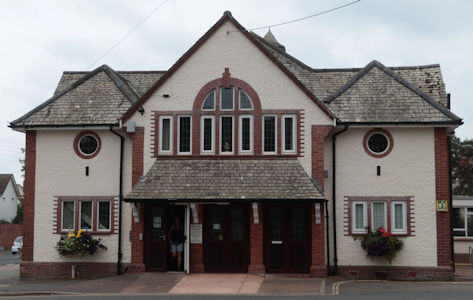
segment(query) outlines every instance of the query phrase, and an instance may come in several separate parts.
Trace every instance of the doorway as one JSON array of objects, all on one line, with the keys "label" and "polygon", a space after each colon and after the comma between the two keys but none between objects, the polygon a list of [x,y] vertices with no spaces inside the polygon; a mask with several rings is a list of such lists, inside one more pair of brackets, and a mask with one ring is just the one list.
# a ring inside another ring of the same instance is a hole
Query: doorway
[{"label": "doorway", "polygon": [[[169,221],[168,230],[168,238],[167,265],[167,271],[172,272],[184,272],[185,268],[184,266],[185,254],[186,247],[184,247],[186,241],[185,230],[185,210],[186,206],[182,205],[169,205],[167,215]],[[181,243],[177,245],[171,246],[169,239],[173,240],[172,239],[173,232],[178,232],[180,231],[174,227],[176,227],[175,222],[177,218],[180,225],[180,229],[184,237]],[[175,251],[175,256],[173,256],[172,250],[181,250],[180,259],[178,251]],[[181,263],[178,265],[178,261]]]},{"label": "doorway", "polygon": [[212,204],[204,205],[204,226],[203,231],[204,262],[206,272],[247,272],[249,263],[249,208],[248,204],[231,204],[224,205]]},{"label": "doorway", "polygon": [[311,250],[310,204],[300,203],[289,204],[277,203],[269,203],[264,205],[264,262],[268,273],[308,273],[310,266]]}]

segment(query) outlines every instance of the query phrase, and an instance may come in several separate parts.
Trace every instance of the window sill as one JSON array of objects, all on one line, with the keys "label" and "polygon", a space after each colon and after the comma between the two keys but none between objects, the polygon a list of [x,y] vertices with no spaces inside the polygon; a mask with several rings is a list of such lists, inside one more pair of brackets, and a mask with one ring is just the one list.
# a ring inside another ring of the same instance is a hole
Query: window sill
[{"label": "window sill", "polygon": [[[115,234],[115,232],[111,231],[89,231],[84,230],[84,232],[86,232],[90,234],[91,235],[108,235]],[[76,232],[72,230],[69,231],[59,231],[58,234],[65,235],[69,234],[71,232]]]},{"label": "window sill", "polygon": [[455,242],[456,241],[460,241],[473,242],[473,237],[454,237]]}]

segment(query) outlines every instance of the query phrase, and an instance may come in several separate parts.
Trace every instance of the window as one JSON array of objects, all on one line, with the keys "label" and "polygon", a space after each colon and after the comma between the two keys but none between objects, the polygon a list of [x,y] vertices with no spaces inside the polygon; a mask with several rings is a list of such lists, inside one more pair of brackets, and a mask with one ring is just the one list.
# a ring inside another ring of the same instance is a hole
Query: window
[{"label": "window", "polygon": [[111,228],[111,205],[110,201],[98,201],[98,211],[97,216],[98,214],[97,225],[97,230],[110,230]]},{"label": "window", "polygon": [[407,233],[407,219],[406,202],[395,201],[397,202],[391,202],[391,231],[395,233]]},{"label": "window", "polygon": [[220,152],[223,154],[232,154],[233,152],[233,128],[234,124],[233,120],[233,116],[222,116],[220,120]]},{"label": "window", "polygon": [[215,129],[214,120],[215,120],[214,116],[202,116],[201,119],[201,152],[206,153],[214,153],[214,141]]},{"label": "window", "polygon": [[191,152],[191,117],[189,116],[179,116],[178,121],[179,119],[178,127],[179,137],[178,141],[179,143],[178,147],[180,155],[181,154],[190,154]]},{"label": "window", "polygon": [[74,201],[63,201],[62,204],[62,210],[61,217],[62,215],[61,225],[61,229],[64,230],[74,230],[75,210],[75,205]]},{"label": "window", "polygon": [[244,91],[240,90],[239,93],[239,106],[240,110],[251,110],[253,109],[253,105],[252,102],[250,98]]},{"label": "window", "polygon": [[376,230],[376,229],[381,227],[385,229],[388,229],[386,225],[387,225],[387,221],[386,208],[385,202],[372,202],[372,230]]},{"label": "window", "polygon": [[263,116],[263,152],[268,153],[276,153],[276,142],[277,144],[276,138],[277,134],[276,121],[276,116],[270,115],[267,115]]},{"label": "window", "polygon": [[367,227],[368,226],[367,221],[367,207],[366,202],[358,201],[356,202],[352,202],[352,232],[355,233],[366,233]]},{"label": "window", "polygon": [[208,94],[203,102],[202,106],[202,110],[215,110],[215,90],[213,90]]},{"label": "window", "polygon": [[234,89],[233,87],[227,88],[222,87],[221,90],[221,110],[233,110],[234,108]]},{"label": "window", "polygon": [[251,115],[243,115],[239,117],[239,152],[244,153],[252,153],[253,151],[253,116]]},{"label": "window", "polygon": [[282,136],[283,152],[288,152],[292,153],[296,152],[296,116],[294,115],[283,115],[282,120],[283,121]]},{"label": "window", "polygon": [[453,219],[454,237],[473,237],[473,208],[465,207],[459,208],[453,208]]},{"label": "window", "polygon": [[80,201],[80,229],[92,229],[92,219],[93,221],[92,214],[92,201]]},{"label": "window", "polygon": [[92,135],[83,135],[79,140],[78,148],[82,154],[88,156],[92,155],[97,151],[98,147],[98,142],[96,138]]},{"label": "window", "polygon": [[161,116],[159,119],[159,142],[160,140],[159,147],[159,152],[164,153],[169,153],[169,155],[172,151],[172,117],[168,116]]}]

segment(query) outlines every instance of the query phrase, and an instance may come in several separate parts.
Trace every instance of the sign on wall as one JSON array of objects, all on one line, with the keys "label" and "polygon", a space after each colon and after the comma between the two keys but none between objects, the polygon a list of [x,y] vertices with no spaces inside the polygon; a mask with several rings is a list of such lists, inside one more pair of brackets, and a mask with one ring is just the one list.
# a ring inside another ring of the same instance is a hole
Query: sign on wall
[{"label": "sign on wall", "polygon": [[190,224],[190,243],[193,244],[202,244],[202,224]]},{"label": "sign on wall", "polygon": [[448,204],[447,200],[437,200],[437,211],[448,211]]}]

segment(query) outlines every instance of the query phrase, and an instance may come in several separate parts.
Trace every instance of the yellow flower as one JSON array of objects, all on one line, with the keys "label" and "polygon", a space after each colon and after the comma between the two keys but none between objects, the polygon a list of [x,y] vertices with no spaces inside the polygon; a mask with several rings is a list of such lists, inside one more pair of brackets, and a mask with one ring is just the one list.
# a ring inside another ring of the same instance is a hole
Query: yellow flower
[{"label": "yellow flower", "polygon": [[75,237],[75,233],[73,232],[69,232],[68,237],[70,238]]},{"label": "yellow flower", "polygon": [[82,232],[83,232],[83,229],[80,229],[77,234],[76,237],[77,238],[79,238],[80,237]]}]

